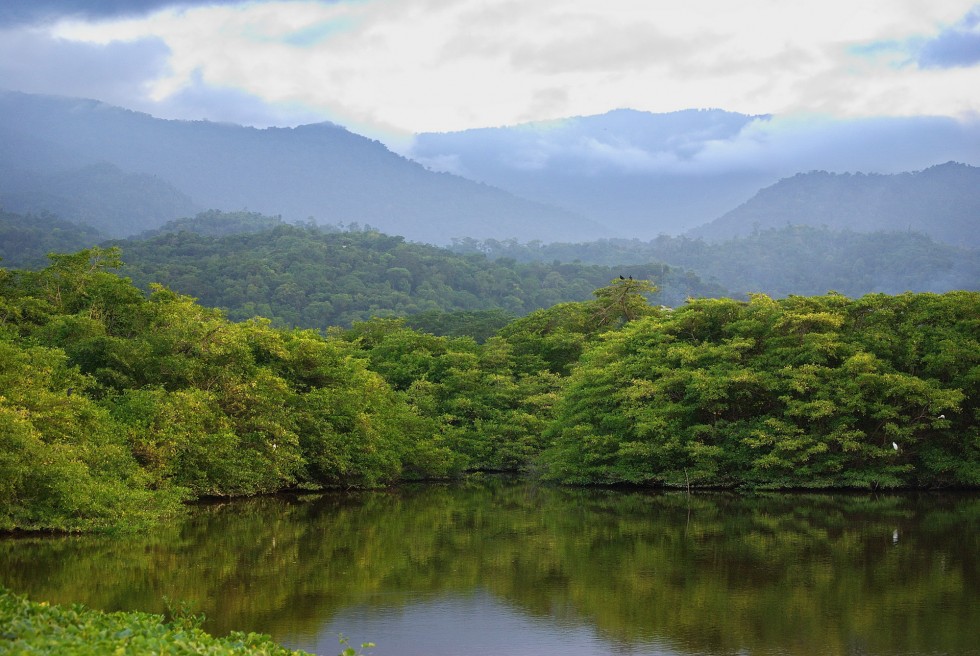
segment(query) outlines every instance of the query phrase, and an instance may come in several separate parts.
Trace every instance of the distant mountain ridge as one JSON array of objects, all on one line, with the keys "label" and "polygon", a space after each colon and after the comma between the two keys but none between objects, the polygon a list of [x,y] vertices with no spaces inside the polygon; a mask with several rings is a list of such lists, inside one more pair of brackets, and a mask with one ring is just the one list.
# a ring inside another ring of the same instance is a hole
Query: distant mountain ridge
[{"label": "distant mountain ridge", "polygon": [[712,240],[722,240],[749,234],[758,229],[776,228],[788,225],[824,226],[861,232],[895,229],[921,232],[948,244],[980,247],[980,168],[952,162],[914,172],[890,175],[874,174],[837,174],[820,171],[798,174],[759,191],[753,198],[712,222],[692,230],[687,234]]},{"label": "distant mountain ridge", "polygon": [[407,155],[433,168],[451,171],[537,201],[549,203],[609,224],[616,236],[651,238],[663,232],[675,233],[711,220],[751,196],[758,188],[776,179],[770,174],[753,170],[713,172],[691,170],[683,165],[707,144],[733,139],[752,122],[768,118],[718,110],[686,110],[662,114],[620,109],[605,114],[495,128],[484,128],[448,133],[426,133],[417,135]]},{"label": "distant mountain ridge", "polygon": [[[980,166],[980,120],[930,116],[861,118],[753,116],[713,109],[656,114],[632,110],[616,110],[605,114],[502,127],[417,135],[407,154],[425,164],[503,188],[521,196],[557,205],[609,225],[617,236],[651,240],[660,234],[677,235],[716,219],[752,198],[760,189],[803,171],[823,170],[892,173],[919,170],[950,160]],[[879,229],[906,229],[907,224],[877,225]],[[917,203],[910,195],[896,204]]]},{"label": "distant mountain ridge", "polygon": [[[566,211],[516,197],[510,193],[452,175],[433,172],[388,150],[381,144],[329,123],[287,128],[258,129],[199,121],[170,121],[92,101],[0,91],[0,172],[7,172],[0,181],[0,204],[6,197],[39,199],[38,192],[51,176],[107,162],[127,175],[154,176],[184,195],[198,208],[257,211],[299,221],[311,217],[326,223],[364,223],[410,239],[442,244],[462,236],[544,238],[560,235],[566,238],[586,239],[609,234],[603,226]],[[98,226],[111,234],[132,234],[189,214],[184,210],[168,211],[157,209],[154,224]],[[43,208],[36,203],[18,205],[35,212]]]},{"label": "distant mountain ridge", "polygon": [[[918,230],[938,240],[954,244],[976,236],[975,164],[980,164],[980,121],[939,117],[805,121],[798,124],[766,115],[753,116],[715,109],[656,114],[624,109],[597,115],[507,127],[418,135],[407,159],[373,141],[332,124],[260,129],[201,121],[169,121],[93,101],[0,91],[0,209],[27,214],[51,213],[113,236],[130,236],[207,209],[260,212],[294,222],[370,225],[386,233],[443,246],[458,238],[559,242],[580,242],[606,238],[652,239],[661,234],[739,235],[758,227],[798,224],[868,230]],[[891,173],[793,175],[802,170],[887,170]],[[967,164],[961,169],[934,167],[939,154],[952,154]],[[919,174],[898,174],[907,163],[924,161]],[[805,162],[826,162],[832,166],[795,168]]]}]

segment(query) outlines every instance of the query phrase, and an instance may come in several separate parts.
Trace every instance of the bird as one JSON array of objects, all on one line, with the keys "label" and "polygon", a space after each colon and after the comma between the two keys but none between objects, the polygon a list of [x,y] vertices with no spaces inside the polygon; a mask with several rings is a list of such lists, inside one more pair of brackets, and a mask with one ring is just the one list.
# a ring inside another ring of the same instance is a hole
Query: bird
[{"label": "bird", "polygon": [[621,280],[625,280],[624,276],[623,275],[619,275],[619,279]]},{"label": "bird", "polygon": [[892,445],[895,451],[899,451],[899,447],[896,442],[892,442]]},{"label": "bird", "polygon": [[946,418],[944,414],[940,414],[942,415],[939,415],[938,419],[944,419]]}]

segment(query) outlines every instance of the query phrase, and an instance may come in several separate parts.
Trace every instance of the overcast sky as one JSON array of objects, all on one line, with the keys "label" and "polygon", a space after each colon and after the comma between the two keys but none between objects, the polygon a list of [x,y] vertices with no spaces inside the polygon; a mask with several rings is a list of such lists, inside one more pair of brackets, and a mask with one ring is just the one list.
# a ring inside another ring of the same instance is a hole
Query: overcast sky
[{"label": "overcast sky", "polygon": [[712,107],[752,114],[839,117],[934,115],[976,120],[980,117],[980,4],[972,0],[539,0],[390,0],[170,2],[163,0],[4,0],[0,12],[0,88],[94,98],[166,118],[205,119],[264,126],[332,120],[362,134],[388,141],[418,131],[445,131],[596,113],[624,107],[657,112]]}]

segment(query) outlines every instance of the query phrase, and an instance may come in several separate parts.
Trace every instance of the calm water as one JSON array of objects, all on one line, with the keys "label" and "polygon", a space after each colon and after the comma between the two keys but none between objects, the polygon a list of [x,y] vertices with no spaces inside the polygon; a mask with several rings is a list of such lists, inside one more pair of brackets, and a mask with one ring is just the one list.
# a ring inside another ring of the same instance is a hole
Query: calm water
[{"label": "calm water", "polygon": [[338,654],[337,633],[349,635],[352,644],[373,640],[375,656],[529,654],[980,654],[980,498],[976,495],[752,495],[660,493],[547,488],[500,478],[451,486],[424,486],[386,492],[261,499],[195,507],[189,518],[142,536],[0,539],[0,582],[39,601],[78,602],[106,610],[135,609],[164,612],[164,597],[207,614],[206,628],[220,634],[236,628],[267,633],[286,645],[321,654]]}]

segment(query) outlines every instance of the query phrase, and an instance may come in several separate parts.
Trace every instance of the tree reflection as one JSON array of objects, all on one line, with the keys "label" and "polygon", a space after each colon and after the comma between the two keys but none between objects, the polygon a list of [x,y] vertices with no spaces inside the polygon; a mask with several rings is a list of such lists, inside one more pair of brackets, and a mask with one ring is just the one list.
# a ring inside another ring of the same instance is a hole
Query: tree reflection
[{"label": "tree reflection", "polygon": [[656,641],[686,652],[874,653],[917,652],[975,653],[980,617],[980,500],[977,496],[769,494],[696,494],[544,487],[516,480],[491,478],[455,485],[425,485],[392,491],[261,498],[197,507],[187,520],[147,534],[116,537],[23,538],[0,541],[0,582],[37,600],[84,603],[97,608],[164,611],[164,596],[207,613],[207,629],[220,633],[239,628],[271,633],[277,639],[314,634],[336,614],[348,607],[389,608],[484,590],[532,617],[560,619],[594,627],[613,642],[629,647]]}]

